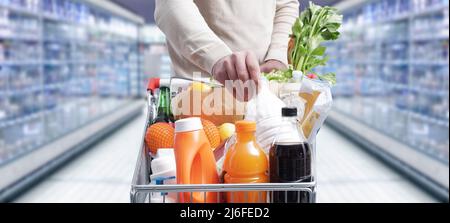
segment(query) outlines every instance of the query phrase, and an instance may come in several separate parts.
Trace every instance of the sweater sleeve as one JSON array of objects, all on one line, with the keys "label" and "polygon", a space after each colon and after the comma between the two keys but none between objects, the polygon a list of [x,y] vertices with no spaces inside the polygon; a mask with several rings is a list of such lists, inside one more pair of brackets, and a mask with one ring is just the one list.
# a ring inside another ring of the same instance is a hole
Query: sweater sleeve
[{"label": "sweater sleeve", "polygon": [[213,67],[217,61],[226,56],[232,54],[231,49],[211,30],[201,14],[198,8],[192,0],[156,0],[155,11],[155,21],[157,25],[163,32],[170,43],[181,55],[194,64],[211,74]]},{"label": "sweater sleeve", "polygon": [[277,0],[276,5],[276,10],[274,22],[274,27],[272,35],[271,43],[265,61],[270,60],[277,60],[282,62],[287,65],[287,52],[288,48],[289,36],[291,33],[292,26],[299,15],[299,4],[298,0]]}]

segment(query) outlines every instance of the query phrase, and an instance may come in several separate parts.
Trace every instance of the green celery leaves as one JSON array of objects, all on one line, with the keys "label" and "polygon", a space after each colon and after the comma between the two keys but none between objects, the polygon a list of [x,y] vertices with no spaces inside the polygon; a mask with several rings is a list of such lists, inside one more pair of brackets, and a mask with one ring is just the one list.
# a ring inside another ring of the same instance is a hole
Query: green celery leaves
[{"label": "green celery leaves", "polygon": [[[294,38],[295,42],[294,48],[289,52],[293,69],[303,71],[301,72],[305,75],[309,74],[316,66],[325,66],[328,60],[328,56],[325,56],[326,51],[326,47],[321,45],[324,41],[333,41],[338,39],[340,35],[339,29],[342,23],[343,16],[338,14],[337,9],[327,6],[321,7],[310,2],[309,7],[304,11],[301,14],[292,27],[292,38]],[[335,74],[326,74],[322,75],[318,74],[317,76],[322,80],[324,80],[334,84],[336,83],[336,78]]]}]

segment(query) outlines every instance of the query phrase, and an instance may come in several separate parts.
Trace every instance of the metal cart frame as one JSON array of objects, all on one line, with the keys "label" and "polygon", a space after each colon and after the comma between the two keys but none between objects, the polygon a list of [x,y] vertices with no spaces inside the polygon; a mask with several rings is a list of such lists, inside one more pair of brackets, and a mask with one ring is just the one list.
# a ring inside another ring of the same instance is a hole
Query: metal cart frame
[{"label": "metal cart frame", "polygon": [[[176,193],[176,202],[179,202],[179,192],[190,193],[192,202],[193,192],[199,193],[197,192],[203,193],[205,198],[207,192],[217,192],[218,199],[223,192],[243,192],[247,194],[250,192],[257,192],[259,196],[265,192],[269,194],[273,192],[303,192],[308,193],[309,203],[315,203],[316,199],[316,181],[297,183],[275,183],[253,184],[209,184],[187,185],[150,185],[150,173],[151,159],[146,151],[147,151],[144,141],[147,127],[147,123],[146,123],[141,142],[141,146],[131,186],[130,197],[131,203],[151,203],[152,194],[159,193],[162,197],[162,203],[166,203],[166,197],[168,193]],[[146,121],[152,116],[152,109],[149,103]],[[267,198],[263,198],[263,202],[267,201]],[[149,101],[150,103],[150,95],[148,94]]]}]

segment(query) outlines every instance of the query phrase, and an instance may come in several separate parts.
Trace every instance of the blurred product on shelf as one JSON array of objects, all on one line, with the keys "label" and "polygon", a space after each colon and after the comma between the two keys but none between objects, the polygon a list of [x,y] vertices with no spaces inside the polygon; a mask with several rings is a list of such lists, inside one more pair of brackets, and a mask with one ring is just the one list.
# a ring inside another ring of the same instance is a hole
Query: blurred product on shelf
[{"label": "blurred product on shelf", "polygon": [[167,49],[165,45],[165,37],[163,33],[154,25],[146,25],[141,28],[140,31],[139,47],[140,75],[136,84],[136,89],[139,89],[136,94],[140,96],[145,96],[145,91],[143,90],[148,82],[148,78],[151,77],[170,78],[171,70],[171,61]]}]

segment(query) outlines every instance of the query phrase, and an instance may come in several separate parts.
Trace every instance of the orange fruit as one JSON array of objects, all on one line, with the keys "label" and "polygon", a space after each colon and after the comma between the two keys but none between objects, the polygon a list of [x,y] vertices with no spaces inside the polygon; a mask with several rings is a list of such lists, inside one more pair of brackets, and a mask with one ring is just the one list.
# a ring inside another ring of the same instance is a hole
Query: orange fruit
[{"label": "orange fruit", "polygon": [[152,154],[156,154],[157,150],[161,148],[173,148],[174,142],[174,136],[175,132],[173,127],[170,124],[166,123],[156,123],[152,125],[147,129],[147,130],[145,138],[145,142],[147,147]]},{"label": "orange fruit", "polygon": [[210,121],[205,119],[202,119],[202,124],[205,132],[210,143],[212,148],[214,149],[218,147],[220,145],[221,141],[219,129]]}]

